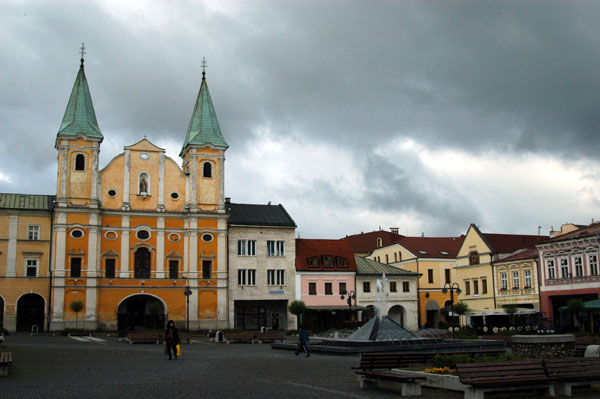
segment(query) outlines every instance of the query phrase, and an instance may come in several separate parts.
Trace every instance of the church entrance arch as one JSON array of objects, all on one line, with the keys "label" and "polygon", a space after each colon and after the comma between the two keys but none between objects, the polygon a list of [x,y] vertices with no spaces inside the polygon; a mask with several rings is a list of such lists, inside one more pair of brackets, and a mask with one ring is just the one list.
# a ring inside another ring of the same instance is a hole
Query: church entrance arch
[{"label": "church entrance arch", "polygon": [[17,331],[30,331],[34,325],[37,326],[39,332],[43,331],[44,323],[44,301],[43,297],[37,294],[32,293],[30,294],[26,294],[20,297],[17,302]]},{"label": "church entrance arch", "polygon": [[144,247],[139,247],[135,253],[135,256],[134,278],[150,278],[151,262],[151,255],[149,250]]},{"label": "church entrance arch", "polygon": [[388,312],[388,317],[400,325],[404,327],[405,309],[400,305],[393,305]]},{"label": "church entrance arch", "polygon": [[118,307],[118,331],[139,331],[161,329],[165,329],[166,307],[160,299],[151,295],[143,294],[139,294],[128,297],[121,302]]}]

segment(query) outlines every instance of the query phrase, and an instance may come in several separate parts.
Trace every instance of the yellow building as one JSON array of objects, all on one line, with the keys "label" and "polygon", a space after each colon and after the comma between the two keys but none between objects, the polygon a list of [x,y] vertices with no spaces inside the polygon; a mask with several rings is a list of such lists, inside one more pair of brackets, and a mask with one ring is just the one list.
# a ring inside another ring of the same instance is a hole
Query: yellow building
[{"label": "yellow building", "polygon": [[[450,310],[451,306],[451,294],[442,292],[444,286],[450,287],[456,281],[454,268],[456,261],[456,255],[464,237],[412,237],[398,236],[398,242],[384,247],[375,249],[369,258],[380,262],[389,264],[421,275],[417,281],[418,289],[418,322],[420,327],[437,328],[444,324],[449,324],[451,320]],[[452,294],[455,304],[460,297],[455,290]]]},{"label": "yellow building", "polygon": [[51,218],[54,197],[46,195],[0,194],[0,327],[9,331],[22,330],[31,331],[32,327],[43,330],[50,300],[50,271],[49,262],[50,258]]},{"label": "yellow building", "polygon": [[[145,139],[124,148],[124,152],[114,157],[107,166],[99,171],[98,156],[103,138],[96,119],[82,61],[56,140],[58,155],[57,192],[53,220],[52,273],[52,308],[49,321],[50,329],[57,330],[74,327],[125,331],[143,328],[163,328],[166,319],[173,319],[179,324],[189,323],[191,329],[227,327],[227,283],[226,252],[227,216],[224,205],[224,153],[228,146],[221,134],[204,75],[180,156],[183,160],[183,169],[161,149]],[[76,301],[83,302],[83,310],[76,314],[70,307]]]},{"label": "yellow building", "polygon": [[534,249],[536,244],[548,237],[536,235],[518,235],[482,233],[475,224],[471,224],[456,258],[456,279],[461,291],[461,300],[468,305],[472,315],[479,316],[483,318],[487,315],[492,316],[496,315],[498,306],[495,293],[498,288],[499,280],[495,276],[495,265],[504,259],[524,249]]},{"label": "yellow building", "polygon": [[522,310],[527,309],[539,312],[540,305],[538,278],[538,249],[521,250],[510,257],[497,261],[494,266],[494,279],[498,282],[495,286],[496,306],[500,308],[514,307]]}]

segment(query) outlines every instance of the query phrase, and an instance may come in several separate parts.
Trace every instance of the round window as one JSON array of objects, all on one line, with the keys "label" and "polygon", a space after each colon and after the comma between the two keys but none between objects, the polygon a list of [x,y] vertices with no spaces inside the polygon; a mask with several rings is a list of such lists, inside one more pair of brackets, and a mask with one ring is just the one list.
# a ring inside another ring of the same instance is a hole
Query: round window
[{"label": "round window", "polygon": [[108,196],[113,197],[115,197],[117,194],[116,190],[112,189],[108,190]]},{"label": "round window", "polygon": [[105,238],[108,240],[114,240],[118,238],[118,236],[117,232],[113,231],[108,231],[106,232],[105,233]]},{"label": "round window", "polygon": [[84,235],[84,234],[83,230],[79,229],[73,229],[70,234],[71,234],[72,237],[78,239],[83,237]]},{"label": "round window", "polygon": [[170,196],[173,200],[177,200],[179,198],[179,194],[176,192],[172,192],[170,195]]},{"label": "round window", "polygon": [[180,235],[176,233],[170,233],[168,237],[170,241],[174,242],[178,242],[180,239]]},{"label": "round window", "polygon": [[138,230],[136,234],[136,237],[140,240],[146,240],[150,238],[150,232],[147,230]]},{"label": "round window", "polygon": [[211,242],[213,239],[213,235],[208,233],[206,233],[202,235],[202,240],[206,242]]}]

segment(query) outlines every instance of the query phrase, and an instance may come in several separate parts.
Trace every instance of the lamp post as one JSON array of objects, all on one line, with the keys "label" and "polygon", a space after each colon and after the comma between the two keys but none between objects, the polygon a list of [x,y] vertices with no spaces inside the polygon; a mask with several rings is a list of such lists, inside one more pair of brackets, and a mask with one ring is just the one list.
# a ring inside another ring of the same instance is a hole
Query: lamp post
[{"label": "lamp post", "polygon": [[191,294],[192,296],[192,291],[190,287],[191,286],[185,286],[184,295],[186,298],[186,329],[188,333],[189,331],[189,298]]},{"label": "lamp post", "polygon": [[[352,316],[352,300],[354,300],[355,308],[356,306],[356,295],[354,291],[353,290],[349,291],[346,290],[341,293],[340,299],[342,300],[346,299],[350,309],[351,314]],[[356,322],[358,328],[358,318],[356,315]],[[346,298],[347,295],[347,300]]]},{"label": "lamp post", "polygon": [[460,295],[461,291],[458,284],[454,283],[446,282],[442,290],[442,293],[445,294],[450,290],[451,308],[452,317],[451,321],[452,333],[453,337],[455,337],[454,324],[454,294],[455,290]]}]

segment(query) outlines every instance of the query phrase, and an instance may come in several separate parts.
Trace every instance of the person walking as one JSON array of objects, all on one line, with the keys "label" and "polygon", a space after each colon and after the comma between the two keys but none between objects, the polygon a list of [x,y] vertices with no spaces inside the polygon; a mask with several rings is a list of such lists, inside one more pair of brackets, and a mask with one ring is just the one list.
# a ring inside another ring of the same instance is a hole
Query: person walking
[{"label": "person walking", "polygon": [[180,342],[179,338],[178,331],[173,320],[168,320],[167,326],[165,334],[166,350],[170,360],[172,360],[171,350],[174,356],[175,360],[177,360],[177,346]]},{"label": "person walking", "polygon": [[303,329],[305,328],[301,327],[299,333],[299,341],[297,350],[295,354],[298,356],[299,352],[303,350],[306,354],[306,357],[309,357],[310,355],[307,344],[309,340],[309,338],[307,332]]}]

